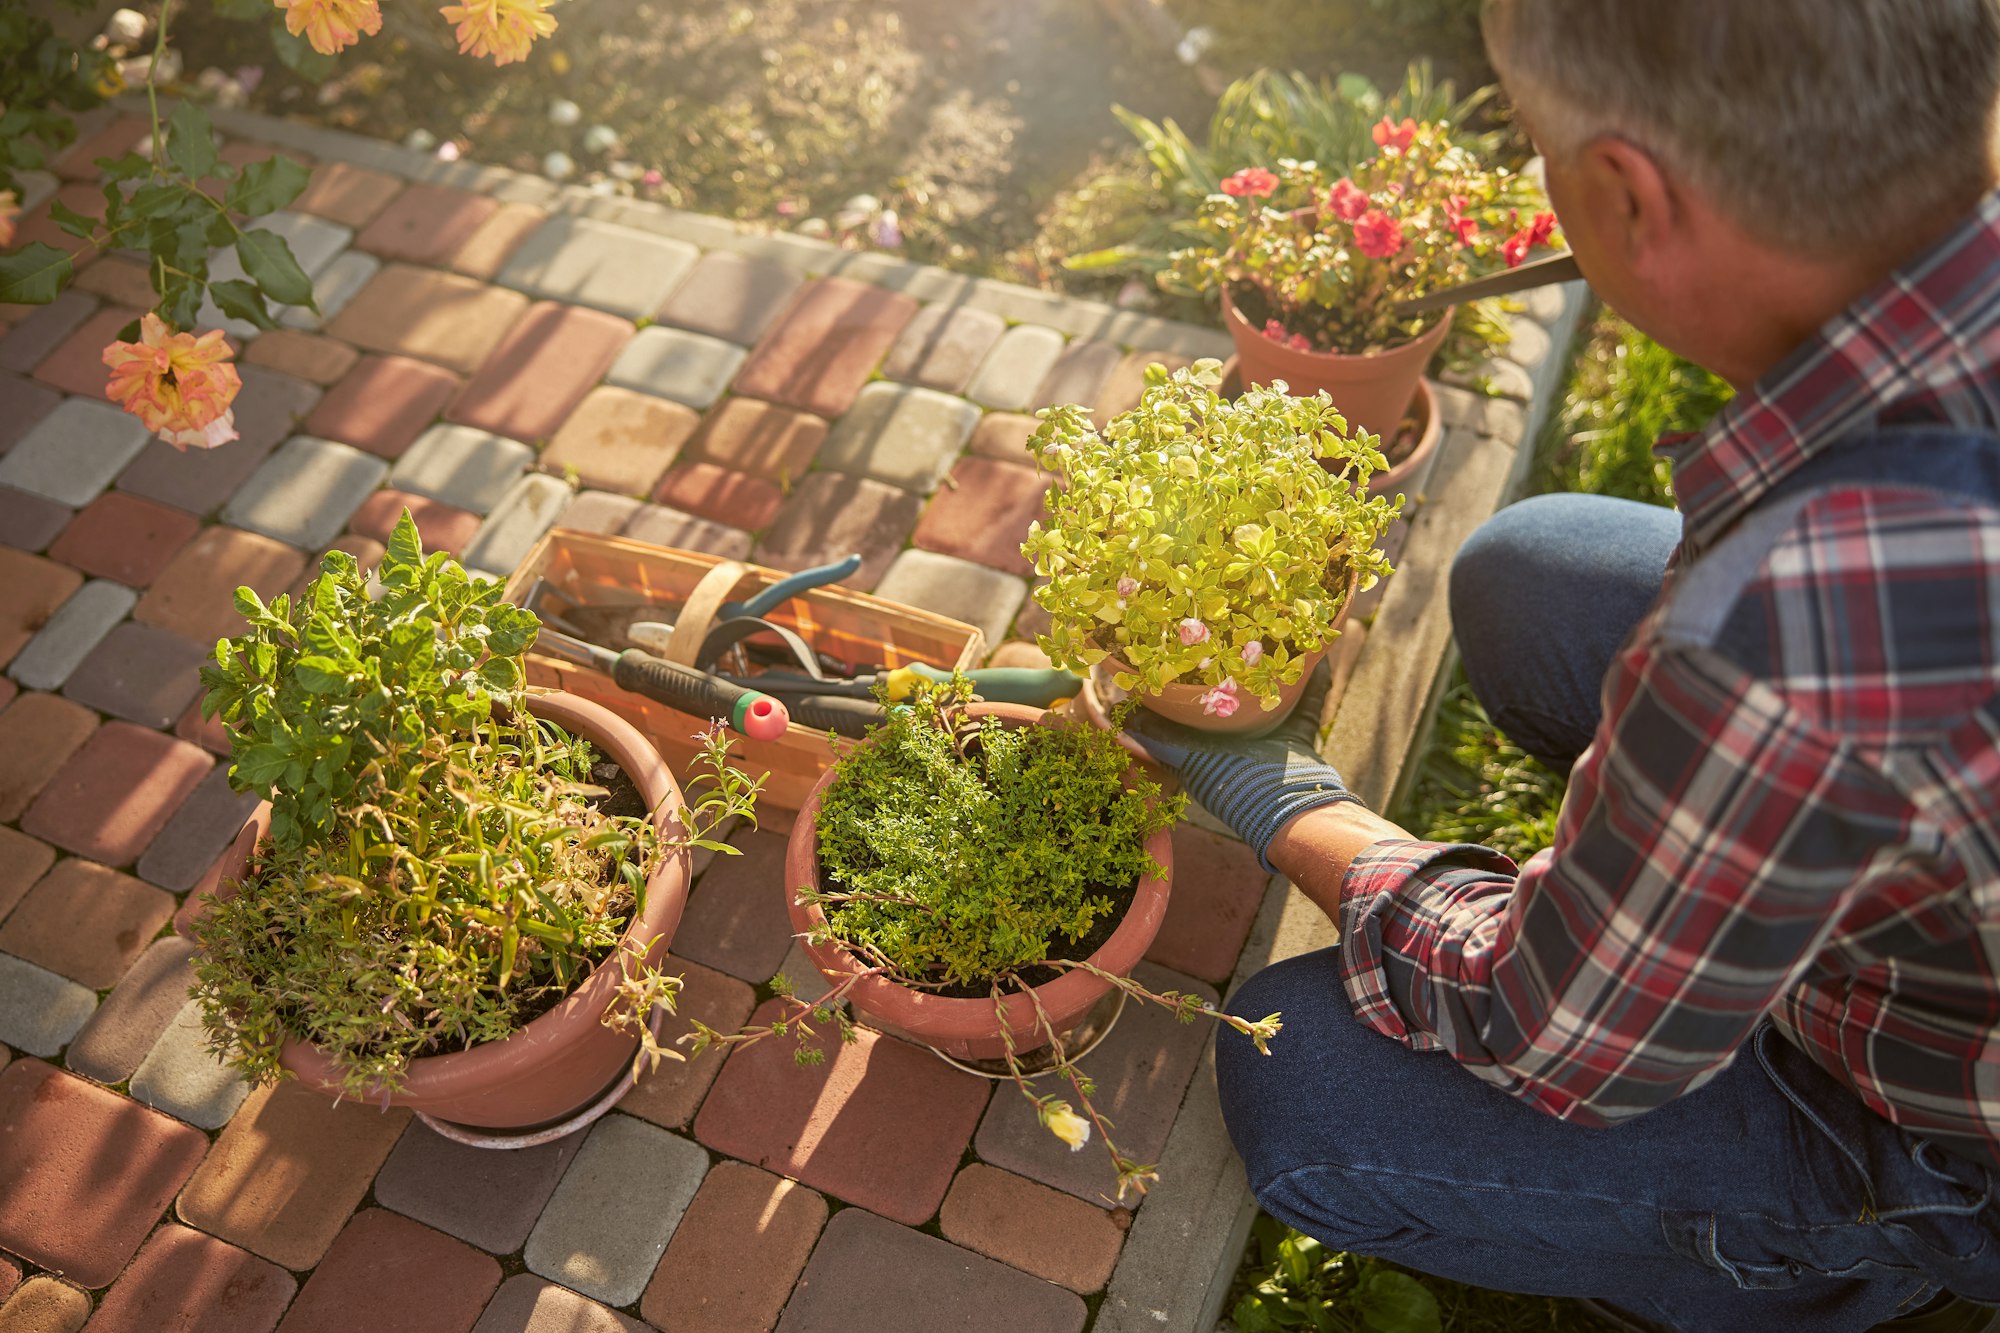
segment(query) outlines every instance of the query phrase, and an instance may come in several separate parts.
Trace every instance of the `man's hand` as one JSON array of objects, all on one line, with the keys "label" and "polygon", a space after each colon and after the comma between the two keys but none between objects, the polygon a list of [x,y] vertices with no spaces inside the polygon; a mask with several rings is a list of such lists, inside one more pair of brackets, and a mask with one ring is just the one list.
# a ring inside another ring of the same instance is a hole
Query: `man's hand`
[{"label": "man's hand", "polygon": [[1181,727],[1137,707],[1126,719],[1125,731],[1159,762],[1175,769],[1187,793],[1252,846],[1266,870],[1277,871],[1268,854],[1279,830],[1308,810],[1360,800],[1349,791],[1339,773],[1319,758],[1315,744],[1331,673],[1325,660],[1317,665],[1294,712],[1277,730],[1253,739]]}]

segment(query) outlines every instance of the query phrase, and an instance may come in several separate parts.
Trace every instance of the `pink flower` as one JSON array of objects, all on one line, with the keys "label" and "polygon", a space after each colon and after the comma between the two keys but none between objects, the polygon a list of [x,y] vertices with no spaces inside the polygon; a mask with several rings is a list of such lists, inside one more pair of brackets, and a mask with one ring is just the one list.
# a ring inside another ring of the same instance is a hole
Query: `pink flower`
[{"label": "pink flower", "polygon": [[1470,245],[1478,236],[1478,226],[1477,221],[1464,215],[1471,202],[1466,196],[1455,195],[1450,197],[1445,206],[1445,214],[1448,226],[1456,233],[1460,247]]},{"label": "pink flower", "polygon": [[1533,243],[1531,228],[1523,228],[1509,237],[1502,245],[1502,253],[1506,266],[1511,269],[1519,266],[1525,259]]},{"label": "pink flower", "polygon": [[1535,214],[1529,228],[1529,241],[1531,246],[1548,244],[1552,238],[1557,220],[1555,214],[1546,211]]},{"label": "pink flower", "polygon": [[1416,136],[1417,126],[1413,118],[1405,118],[1399,126],[1386,116],[1373,127],[1372,134],[1375,143],[1386,152],[1402,153],[1407,151]]},{"label": "pink flower", "polygon": [[1240,170],[1222,181],[1220,187],[1223,193],[1232,197],[1268,197],[1275,191],[1279,182],[1275,174],[1261,167],[1251,167]]},{"label": "pink flower", "polygon": [[1130,575],[1120,577],[1116,585],[1118,596],[1122,599],[1129,598],[1136,594],[1140,586],[1137,580]]},{"label": "pink flower", "polygon": [[1260,640],[1251,640],[1242,647],[1241,654],[1246,666],[1254,667],[1261,659],[1264,654],[1264,648]]},{"label": "pink flower", "polygon": [[1343,220],[1351,222],[1360,217],[1370,206],[1369,196],[1349,178],[1344,177],[1332,186],[1328,198],[1328,209]]},{"label": "pink flower", "polygon": [[1311,350],[1311,342],[1302,335],[1288,332],[1282,324],[1275,319],[1269,319],[1262,331],[1265,337],[1283,346],[1303,351]]},{"label": "pink flower", "polygon": [[1365,256],[1380,259],[1391,259],[1402,251],[1404,243],[1402,225],[1380,209],[1371,209],[1354,223],[1357,246]]},{"label": "pink flower", "polygon": [[1230,717],[1237,711],[1240,702],[1237,696],[1237,686],[1235,680],[1227,680],[1200,695],[1204,714],[1226,719]]},{"label": "pink flower", "polygon": [[158,316],[149,312],[142,317],[139,343],[115,341],[103,350],[102,359],[111,372],[105,393],[176,449],[213,448],[237,438],[231,405],[240,387],[240,377],[230,361],[231,352],[219,330],[199,335],[172,332]]},{"label": "pink flower", "polygon": [[1207,641],[1209,637],[1209,628],[1199,619],[1189,617],[1178,622],[1177,631],[1180,642],[1185,646],[1191,646]]}]

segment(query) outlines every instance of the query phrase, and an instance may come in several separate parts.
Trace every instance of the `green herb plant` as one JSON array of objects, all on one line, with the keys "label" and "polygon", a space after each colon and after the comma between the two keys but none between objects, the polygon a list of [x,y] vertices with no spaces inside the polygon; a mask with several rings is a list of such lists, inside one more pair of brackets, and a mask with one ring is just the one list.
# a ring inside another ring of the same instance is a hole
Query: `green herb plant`
[{"label": "green herb plant", "polygon": [[332,551],[302,595],[264,602],[248,587],[236,594],[248,631],[217,643],[213,665],[203,667],[204,716],[219,716],[232,733],[231,786],[271,801],[270,838],[233,896],[215,902],[195,932],[203,950],[195,993],[212,1047],[253,1080],[278,1078],[284,1042],[301,1038],[325,1050],[354,1094],[400,1084],[410,1060],[505,1038],[563,998],[593,969],[616,957],[621,983],[605,1023],[640,1035],[636,1067],[680,1054],[654,1040],[646,1022],[655,1004],[672,1005],[679,982],[617,946],[656,865],[686,845],[732,853],[709,835],[725,820],[752,815],[757,786],[731,767],[719,731],[704,735],[703,773],[687,814],[658,837],[649,813],[607,813],[601,767],[588,744],[527,712],[523,656],[539,628],[533,613],[502,602],[497,581],[473,577],[442,552],[425,555],[408,511],[397,524],[372,585],[351,554]]},{"label": "green herb plant", "polygon": [[[779,979],[785,1010],[770,1023],[726,1035],[699,1023],[683,1040],[696,1049],[790,1036],[801,1065],[824,1059],[815,1024],[853,1041],[855,1027],[842,1006],[862,978],[877,975],[918,991],[990,994],[997,1008],[1012,991],[1026,994],[1055,1059],[1052,1069],[1030,1076],[1010,1048],[1009,1074],[1044,1126],[1078,1150],[1096,1132],[1113,1158],[1120,1197],[1156,1178],[1154,1167],[1125,1158],[1110,1137],[1111,1124],[1091,1106],[1091,1081],[1077,1068],[1031,987],[1050,973],[1085,970],[1140,1000],[1165,1005],[1184,1022],[1210,1015],[1264,1044],[1280,1027],[1278,1014],[1255,1023],[1221,1013],[1198,996],[1152,990],[1081,960],[1059,957],[1117,909],[1112,895],[1162,870],[1145,851],[1146,839],[1178,821],[1186,798],[1168,796],[1135,765],[1111,732],[1078,725],[1005,726],[999,718],[970,716],[971,685],[961,676],[922,688],[837,762],[816,819],[821,887],[797,887],[799,900],[819,904],[826,918],[810,939],[839,944],[863,964],[815,1004],[801,1000]],[[1037,1092],[1034,1079],[1049,1074],[1067,1083],[1076,1101]]]},{"label": "green herb plant", "polygon": [[1387,467],[1376,436],[1349,428],[1326,394],[1291,398],[1281,383],[1229,400],[1218,394],[1222,366],[1212,358],[1173,372],[1150,365],[1140,403],[1099,432],[1082,406],[1049,407],[1030,447],[1061,480],[1047,492],[1047,518],[1032,524],[1022,551],[1048,581],[1034,592],[1053,624],[1037,643],[1058,666],[1085,670],[1113,657],[1116,685],[1155,692],[1175,682],[1206,686],[1209,712],[1232,712],[1238,692],[1274,707],[1281,687],[1298,681],[1308,657],[1328,644],[1354,579],[1363,590],[1391,569],[1377,544],[1403,501],[1369,495],[1368,478]]},{"label": "green herb plant", "polygon": [[1260,1216],[1253,1228],[1253,1246],[1259,1251],[1262,1276],[1236,1302],[1230,1317],[1239,1333],[1288,1333],[1295,1329],[1315,1333],[1438,1333],[1442,1326],[1439,1302],[1427,1286],[1409,1273],[1379,1260],[1333,1250],[1267,1216]]}]

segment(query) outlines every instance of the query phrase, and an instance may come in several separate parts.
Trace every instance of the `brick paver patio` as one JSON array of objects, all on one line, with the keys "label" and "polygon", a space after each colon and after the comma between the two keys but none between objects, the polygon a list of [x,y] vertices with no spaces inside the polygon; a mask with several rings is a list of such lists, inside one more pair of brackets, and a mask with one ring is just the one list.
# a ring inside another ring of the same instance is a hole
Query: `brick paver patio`
[{"label": "brick paver patio", "polygon": [[[1142,365],[1228,351],[1218,333],[646,206],[295,125],[225,114],[233,161],[284,151],[316,165],[311,189],[276,220],[318,281],[323,317],[243,339],[242,439],[214,453],[177,455],[103,402],[98,350],[148,295],[126,257],[97,256],[55,306],[0,310],[0,1055],[0,1327],[118,1329],[516,1331],[1208,1328],[1241,1239],[1248,1198],[1216,1117],[1205,1030],[1132,1008],[1087,1064],[1126,1149],[1167,1174],[1142,1208],[1111,1205],[1106,1162],[1038,1131],[1020,1097],[872,1032],[806,1071],[773,1045],[662,1068],[589,1133],[529,1151],[483,1152],[449,1143],[402,1112],[334,1104],[291,1083],[250,1091],[207,1056],[185,1000],[191,950],[175,929],[251,808],[224,781],[226,742],[198,717],[196,663],[234,624],[232,588],[291,589],[331,545],[371,557],[404,504],[432,544],[503,575],[550,525],[623,533],[793,568],[860,551],[858,586],[981,625],[1002,662],[1031,661],[1038,618],[1017,546],[1043,486],[1023,446],[1037,406],[1079,400],[1108,415],[1135,401]],[[1513,355],[1486,372],[1509,400],[1439,390],[1451,429],[1425,503],[1414,496],[1402,571],[1341,651],[1350,687],[1333,727],[1333,755],[1374,801],[1388,798],[1446,645],[1439,626],[1443,557],[1501,495],[1576,311],[1572,296],[1540,294]],[[1216,994],[1271,957],[1325,941],[1324,928],[1236,842],[1192,823],[1176,830],[1173,907],[1144,968],[1148,981]],[[688,981],[682,1012],[727,1028],[756,1013],[773,972],[801,968],[783,910],[781,834],[746,830],[699,878],[673,947]],[[90,167],[63,161],[64,200],[88,208]],[[50,183],[31,194],[23,239],[44,235]],[[93,128],[130,137],[130,118]]]}]

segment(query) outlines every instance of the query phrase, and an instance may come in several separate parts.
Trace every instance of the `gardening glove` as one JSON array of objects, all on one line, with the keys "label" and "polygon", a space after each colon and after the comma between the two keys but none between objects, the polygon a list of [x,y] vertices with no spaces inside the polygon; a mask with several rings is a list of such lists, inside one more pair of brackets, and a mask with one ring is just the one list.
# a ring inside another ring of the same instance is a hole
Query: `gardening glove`
[{"label": "gardening glove", "polygon": [[1330,668],[1323,659],[1316,667],[1294,712],[1279,728],[1255,739],[1202,731],[1166,721],[1142,708],[1132,709],[1123,730],[1158,762],[1174,769],[1188,794],[1251,846],[1268,872],[1277,873],[1266,852],[1280,828],[1301,813],[1323,806],[1360,800],[1347,789],[1339,772],[1319,758],[1315,742],[1330,679]]}]

